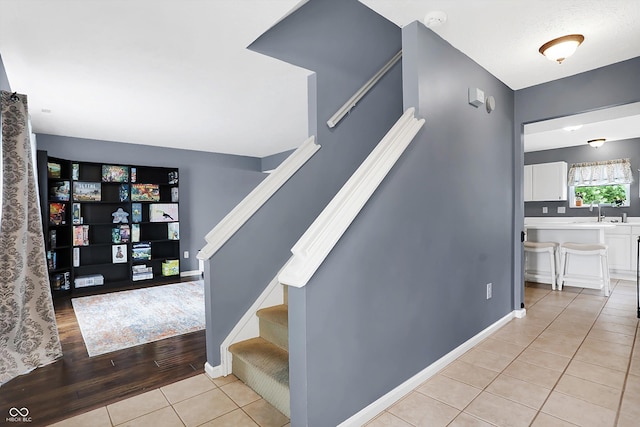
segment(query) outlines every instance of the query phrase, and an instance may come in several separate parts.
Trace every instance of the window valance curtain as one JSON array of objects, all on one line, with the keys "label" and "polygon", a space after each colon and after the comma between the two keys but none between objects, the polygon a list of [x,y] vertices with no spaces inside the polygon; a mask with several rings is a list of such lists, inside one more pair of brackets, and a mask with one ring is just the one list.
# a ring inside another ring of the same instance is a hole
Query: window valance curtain
[{"label": "window valance curtain", "polygon": [[569,186],[590,186],[620,184],[629,184],[633,182],[630,159],[618,159],[606,161],[592,162],[572,164],[569,170],[568,177]]}]

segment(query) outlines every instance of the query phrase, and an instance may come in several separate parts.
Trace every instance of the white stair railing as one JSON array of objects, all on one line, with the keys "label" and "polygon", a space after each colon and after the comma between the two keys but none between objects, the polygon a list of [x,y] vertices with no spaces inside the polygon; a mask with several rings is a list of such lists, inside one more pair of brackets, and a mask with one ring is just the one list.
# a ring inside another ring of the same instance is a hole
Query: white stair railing
[{"label": "white stair railing", "polygon": [[301,167],[320,149],[320,145],[315,144],[315,137],[311,136],[286,159],[211,230],[205,237],[207,243],[204,248],[199,251],[197,258],[201,260],[207,260],[211,258],[274,193]]},{"label": "white stair railing", "polygon": [[423,125],[426,120],[414,118],[415,108],[409,108],[394,125],[308,229],[294,246],[292,250],[293,256],[291,260],[278,277],[281,283],[296,287],[301,287],[305,286],[357,215]]}]

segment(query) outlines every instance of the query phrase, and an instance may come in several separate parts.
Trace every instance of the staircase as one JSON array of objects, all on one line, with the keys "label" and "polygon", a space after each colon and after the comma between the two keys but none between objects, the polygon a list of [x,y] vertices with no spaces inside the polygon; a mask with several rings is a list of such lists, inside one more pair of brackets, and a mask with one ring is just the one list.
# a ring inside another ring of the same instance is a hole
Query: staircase
[{"label": "staircase", "polygon": [[289,360],[288,349],[288,323],[287,286],[284,286],[284,304],[260,309],[256,313],[259,319],[259,337],[253,338],[233,344],[229,347],[229,351],[232,355],[232,373],[259,394],[268,402],[286,416],[290,418]]}]

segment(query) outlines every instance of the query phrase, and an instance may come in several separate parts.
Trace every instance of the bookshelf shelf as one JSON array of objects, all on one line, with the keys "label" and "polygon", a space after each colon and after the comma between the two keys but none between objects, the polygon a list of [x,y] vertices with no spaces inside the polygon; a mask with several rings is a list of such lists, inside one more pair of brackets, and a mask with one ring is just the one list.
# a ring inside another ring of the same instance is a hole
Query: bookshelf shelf
[{"label": "bookshelf shelf", "polygon": [[[151,282],[166,280],[167,276],[178,275],[180,251],[179,232],[178,168],[86,162],[50,157],[43,151],[38,151],[38,167],[41,172],[41,193],[43,217],[50,281],[55,295],[95,288],[118,288],[138,281]],[[151,256],[151,260],[135,259],[139,255]]]}]

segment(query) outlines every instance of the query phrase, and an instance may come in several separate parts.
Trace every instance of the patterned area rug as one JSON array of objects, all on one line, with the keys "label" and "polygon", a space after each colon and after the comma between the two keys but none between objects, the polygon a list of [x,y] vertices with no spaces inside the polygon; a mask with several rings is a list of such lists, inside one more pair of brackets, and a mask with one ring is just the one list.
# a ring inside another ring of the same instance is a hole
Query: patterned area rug
[{"label": "patterned area rug", "polygon": [[205,317],[203,281],[195,281],[110,293],[101,295],[72,298],[72,304],[90,357],[203,329],[205,328]]}]

